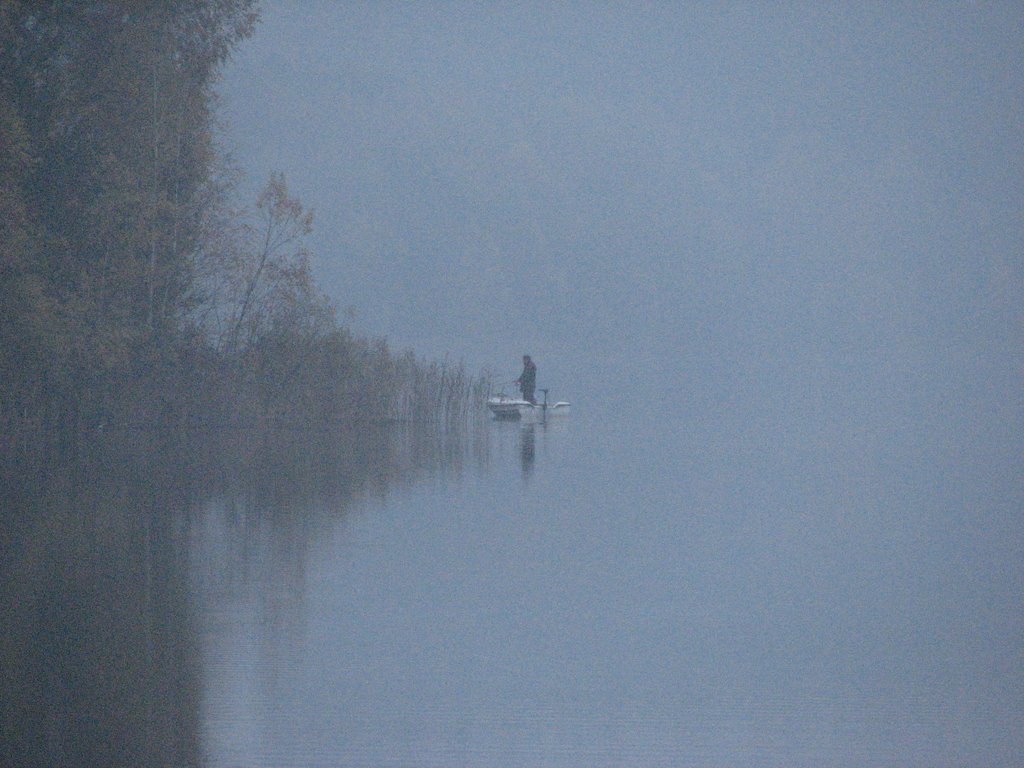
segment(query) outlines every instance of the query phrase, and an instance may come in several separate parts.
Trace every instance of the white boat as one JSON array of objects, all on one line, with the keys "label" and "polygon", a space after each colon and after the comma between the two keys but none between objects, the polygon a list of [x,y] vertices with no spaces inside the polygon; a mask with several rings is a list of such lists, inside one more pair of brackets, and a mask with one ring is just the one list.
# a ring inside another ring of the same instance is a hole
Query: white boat
[{"label": "white boat", "polygon": [[559,417],[568,415],[570,410],[570,403],[565,401],[550,403],[546,401],[538,403],[532,403],[521,398],[515,398],[501,393],[488,399],[487,406],[494,418],[501,420],[519,420],[542,421],[552,417]]}]

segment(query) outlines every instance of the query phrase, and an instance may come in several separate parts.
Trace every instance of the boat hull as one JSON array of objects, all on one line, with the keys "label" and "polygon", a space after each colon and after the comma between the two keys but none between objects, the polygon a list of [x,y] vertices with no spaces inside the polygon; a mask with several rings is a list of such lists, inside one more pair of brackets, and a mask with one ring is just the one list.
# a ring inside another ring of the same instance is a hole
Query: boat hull
[{"label": "boat hull", "polygon": [[486,405],[495,420],[507,420],[542,421],[548,418],[568,416],[570,409],[570,403],[562,401],[551,404],[538,403],[534,404],[524,400],[505,396],[498,396],[489,399]]}]

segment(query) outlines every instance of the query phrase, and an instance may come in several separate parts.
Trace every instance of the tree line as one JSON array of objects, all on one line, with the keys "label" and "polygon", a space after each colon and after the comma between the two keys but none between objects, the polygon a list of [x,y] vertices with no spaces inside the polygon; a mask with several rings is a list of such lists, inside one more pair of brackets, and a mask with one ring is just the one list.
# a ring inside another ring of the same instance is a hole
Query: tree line
[{"label": "tree line", "polygon": [[216,76],[231,54],[252,32],[259,16],[255,0],[165,0],[153,3],[124,0],[4,0],[0,5],[0,416],[7,428],[81,430],[108,424],[218,425],[256,422],[298,426],[350,419],[451,421],[462,418],[485,386],[456,366],[422,361],[410,353],[394,354],[383,340],[359,339],[337,322],[332,305],[315,284],[304,243],[313,219],[276,174],[251,207],[235,205],[236,175],[217,150],[213,134]]}]

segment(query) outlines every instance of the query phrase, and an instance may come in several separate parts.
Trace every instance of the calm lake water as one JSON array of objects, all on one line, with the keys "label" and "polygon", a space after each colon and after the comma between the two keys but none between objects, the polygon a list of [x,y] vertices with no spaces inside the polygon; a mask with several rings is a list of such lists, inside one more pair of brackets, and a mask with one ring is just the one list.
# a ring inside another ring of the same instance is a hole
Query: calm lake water
[{"label": "calm lake water", "polygon": [[198,446],[176,447],[173,456],[143,461],[129,447],[87,449],[88,460],[52,465],[14,483],[4,537],[4,765],[405,766],[882,766],[1017,766],[1024,752],[1024,599],[1018,434],[996,417],[971,430],[945,417],[830,421],[827,411],[801,416],[779,401],[755,418],[720,405],[713,416],[636,406],[603,413],[580,402],[569,420],[545,425],[490,423],[457,438],[363,431],[327,436],[291,435],[245,439],[231,459],[206,457]]}]

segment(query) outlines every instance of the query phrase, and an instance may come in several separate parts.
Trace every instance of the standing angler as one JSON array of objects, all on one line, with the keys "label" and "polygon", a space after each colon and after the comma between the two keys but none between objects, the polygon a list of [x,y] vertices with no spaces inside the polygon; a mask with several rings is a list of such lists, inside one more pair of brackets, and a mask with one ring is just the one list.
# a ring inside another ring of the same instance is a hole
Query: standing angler
[{"label": "standing angler", "polygon": [[536,376],[537,370],[536,366],[532,361],[529,355],[523,355],[523,370],[520,376],[515,382],[519,387],[524,400],[533,404],[537,404],[534,396],[536,384]]}]

